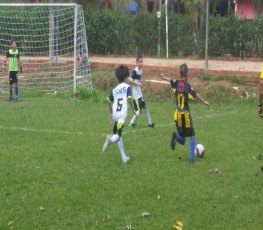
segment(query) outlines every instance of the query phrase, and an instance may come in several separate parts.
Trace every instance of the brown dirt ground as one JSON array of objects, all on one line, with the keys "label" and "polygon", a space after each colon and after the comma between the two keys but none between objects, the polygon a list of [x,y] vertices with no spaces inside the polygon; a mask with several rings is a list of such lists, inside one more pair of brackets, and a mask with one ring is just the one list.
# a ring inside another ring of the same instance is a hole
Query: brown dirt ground
[{"label": "brown dirt ground", "polygon": [[[189,70],[190,82],[192,86],[198,89],[204,90],[208,92],[212,88],[220,85],[224,86],[230,95],[245,97],[248,95],[251,97],[255,97],[257,92],[257,86],[259,79],[260,72],[262,68],[262,60],[258,59],[249,59],[245,60],[236,58],[227,57],[223,59],[215,59],[209,60],[209,74],[224,76],[222,80],[215,80],[203,81],[202,78],[204,71],[205,61],[191,57],[192,58],[173,59],[144,58],[143,75],[144,80],[147,79],[159,79],[160,73],[164,73],[172,77],[179,77],[179,66],[183,63],[187,63]],[[119,57],[98,55],[89,57],[92,69],[114,68],[121,64],[125,64],[132,70],[135,66],[135,57]],[[164,93],[166,86],[158,83],[146,83],[143,91],[147,93]]]}]

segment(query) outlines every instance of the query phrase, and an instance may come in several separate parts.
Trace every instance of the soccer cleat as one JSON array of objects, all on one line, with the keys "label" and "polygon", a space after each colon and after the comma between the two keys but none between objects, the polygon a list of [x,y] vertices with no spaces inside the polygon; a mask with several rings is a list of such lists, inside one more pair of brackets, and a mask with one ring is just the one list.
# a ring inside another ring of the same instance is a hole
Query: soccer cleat
[{"label": "soccer cleat", "polygon": [[152,124],[148,124],[148,125],[150,128],[154,128],[155,126],[155,124],[153,122]]},{"label": "soccer cleat", "polygon": [[111,136],[109,135],[107,135],[106,139],[104,145],[103,143],[102,151],[105,152],[105,151],[108,147],[110,144],[110,140]]},{"label": "soccer cleat", "polygon": [[129,157],[125,156],[126,157],[122,158],[122,162],[126,164],[126,162],[127,164],[130,159]]},{"label": "soccer cleat", "polygon": [[20,97],[18,96],[16,96],[16,101],[20,101]]},{"label": "soccer cleat", "polygon": [[13,99],[12,96],[9,96],[7,100],[10,101],[14,100]]},{"label": "soccer cleat", "polygon": [[135,128],[136,124],[134,122],[133,124],[131,123],[130,122],[129,127]]},{"label": "soccer cleat", "polygon": [[171,143],[171,149],[174,150],[176,145],[177,139],[177,135],[174,131],[172,134]]}]

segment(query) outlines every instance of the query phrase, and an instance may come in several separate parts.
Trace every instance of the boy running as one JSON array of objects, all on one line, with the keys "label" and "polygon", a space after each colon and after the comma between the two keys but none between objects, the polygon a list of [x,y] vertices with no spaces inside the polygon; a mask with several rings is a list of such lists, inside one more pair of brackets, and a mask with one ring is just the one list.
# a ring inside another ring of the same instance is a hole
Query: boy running
[{"label": "boy running", "polygon": [[196,98],[209,107],[209,102],[205,100],[195,91],[194,91],[189,83],[187,83],[188,77],[188,68],[186,64],[182,64],[180,67],[181,80],[170,79],[161,74],[161,76],[164,80],[169,81],[175,93],[176,103],[176,110],[174,114],[174,119],[176,124],[178,135],[174,131],[172,134],[171,144],[171,148],[174,150],[177,142],[183,145],[185,144],[185,138],[190,136],[190,159],[189,163],[192,164],[194,163],[195,138],[195,133],[191,116],[189,107],[188,102],[191,97]]},{"label": "boy running", "polygon": [[129,70],[127,66],[122,65],[115,69],[115,74],[119,82],[119,83],[111,92],[108,98],[109,104],[110,117],[110,121],[114,123],[113,132],[112,136],[108,135],[102,149],[104,152],[110,144],[118,142],[118,145],[121,157],[123,163],[127,163],[129,161],[129,157],[125,155],[124,148],[122,138],[122,131],[127,116],[127,112],[128,108],[127,101],[128,101],[135,115],[135,112],[132,101],[131,91],[130,87],[125,81],[129,76]]},{"label": "boy running", "polygon": [[141,85],[142,72],[143,58],[141,55],[137,55],[136,59],[136,63],[137,65],[133,72],[132,71],[132,75],[128,82],[132,85],[132,95],[134,104],[135,112],[136,110],[136,115],[134,115],[129,125],[131,127],[135,127],[136,123],[135,123],[143,109],[144,113],[145,112],[148,124],[148,126],[152,128],[154,127],[154,123],[152,121],[142,93],[142,88],[141,90],[142,84]]},{"label": "boy running", "polygon": [[16,41],[12,41],[11,45],[11,49],[9,49],[4,60],[4,64],[6,67],[6,62],[8,58],[9,60],[9,76],[10,92],[10,96],[8,97],[8,101],[12,101],[13,98],[12,95],[13,84],[15,84],[16,101],[19,101],[20,99],[20,98],[18,94],[18,63],[19,61],[20,71],[21,73],[22,71],[22,63],[20,57],[20,52],[18,48],[17,50],[17,45]]}]

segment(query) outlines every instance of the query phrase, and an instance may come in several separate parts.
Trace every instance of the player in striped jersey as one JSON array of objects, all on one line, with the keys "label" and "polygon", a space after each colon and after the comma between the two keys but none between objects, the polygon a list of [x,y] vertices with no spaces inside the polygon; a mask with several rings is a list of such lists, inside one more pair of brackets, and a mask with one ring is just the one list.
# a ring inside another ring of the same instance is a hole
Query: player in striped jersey
[{"label": "player in striped jersey", "polygon": [[184,145],[186,140],[186,137],[190,137],[190,159],[189,163],[192,164],[194,163],[195,136],[195,132],[194,130],[193,123],[188,102],[190,98],[196,98],[204,104],[209,106],[209,102],[202,98],[202,96],[195,91],[188,82],[188,68],[186,64],[182,64],[180,67],[181,80],[170,79],[166,77],[162,74],[162,78],[167,81],[169,81],[175,93],[176,103],[176,110],[174,114],[174,118],[176,125],[178,133],[174,132],[172,133],[171,146],[172,149],[175,149],[177,142]]}]

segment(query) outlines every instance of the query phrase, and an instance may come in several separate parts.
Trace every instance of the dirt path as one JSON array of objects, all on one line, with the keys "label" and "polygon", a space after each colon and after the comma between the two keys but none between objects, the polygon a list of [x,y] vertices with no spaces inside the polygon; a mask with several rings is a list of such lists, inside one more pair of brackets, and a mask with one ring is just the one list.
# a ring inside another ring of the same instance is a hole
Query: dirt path
[{"label": "dirt path", "polygon": [[[219,74],[227,76],[230,75],[235,75],[240,76],[244,78],[254,78],[258,79],[258,77],[262,68],[262,62],[253,60],[217,60],[213,59],[209,61],[209,73],[214,74]],[[201,76],[204,72],[205,60],[195,60],[186,58],[178,59],[166,59],[148,58],[144,58],[144,73],[148,74],[152,74],[156,75],[163,71],[173,73],[178,73],[178,68],[183,62],[188,64],[190,74],[197,76]],[[91,56],[90,59],[92,67],[97,68],[110,67],[114,67],[120,64],[125,64],[131,67],[133,67],[135,63],[135,57],[123,57],[101,56]],[[253,81],[255,79],[249,79]]]}]

